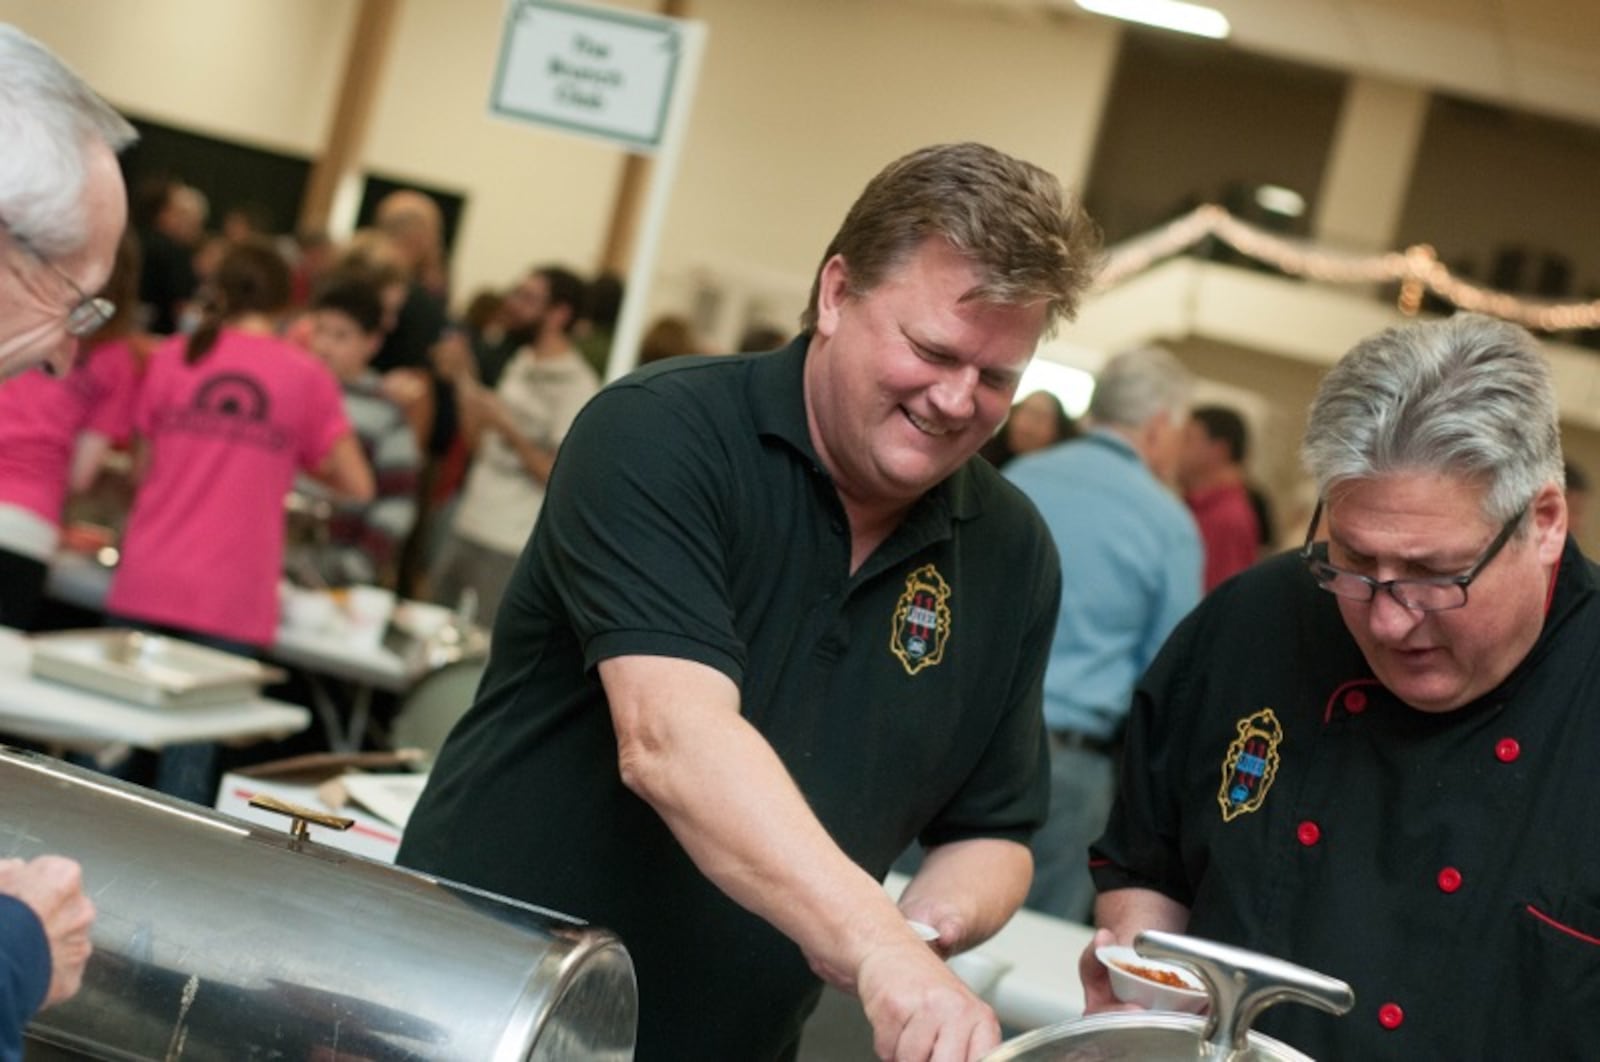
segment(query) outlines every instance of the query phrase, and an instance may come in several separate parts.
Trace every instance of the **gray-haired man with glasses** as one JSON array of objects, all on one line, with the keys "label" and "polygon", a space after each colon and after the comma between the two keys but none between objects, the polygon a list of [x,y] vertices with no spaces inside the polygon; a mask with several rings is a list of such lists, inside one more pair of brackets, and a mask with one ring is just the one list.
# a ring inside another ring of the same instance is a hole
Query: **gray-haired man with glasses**
[{"label": "gray-haired man with glasses", "polygon": [[[1519,326],[1463,313],[1448,320],[1391,329],[1359,343],[1325,378],[1311,409],[1301,455],[1321,498],[1302,549],[1261,565],[1209,596],[1175,632],[1136,689],[1116,809],[1094,852],[1100,945],[1147,928],[1177,929],[1288,959],[1349,981],[1357,1006],[1342,1018],[1294,1005],[1273,1008],[1255,1026],[1316,1058],[1591,1058],[1600,1039],[1600,586],[1600,574],[1568,535],[1558,415],[1550,373],[1536,342]],[[1090,1011],[1116,1008],[1091,948],[1079,961]]]},{"label": "gray-haired man with glasses", "polygon": [[[44,361],[57,373],[70,370],[80,339],[108,320],[114,307],[94,295],[107,279],[125,222],[125,193],[115,154],[135,139],[134,129],[45,48],[10,25],[0,24],[0,381]],[[84,889],[79,866],[70,859],[48,854],[31,860],[0,859],[0,1059],[21,1058],[21,1029],[40,1005],[61,1001],[77,992],[91,949],[90,932],[95,909]]]},{"label": "gray-haired man with glasses", "polygon": [[14,27],[0,23],[0,380],[43,362],[59,374],[70,370],[79,340],[109,319],[114,307],[95,295],[107,279],[126,218],[126,196],[115,154],[136,139],[134,129],[46,49]]}]

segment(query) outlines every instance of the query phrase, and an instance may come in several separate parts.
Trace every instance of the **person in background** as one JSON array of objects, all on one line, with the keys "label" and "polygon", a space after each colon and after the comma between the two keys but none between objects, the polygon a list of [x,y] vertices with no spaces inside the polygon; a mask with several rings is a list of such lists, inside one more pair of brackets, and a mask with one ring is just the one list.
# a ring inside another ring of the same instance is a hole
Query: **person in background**
[{"label": "person in background", "polygon": [[140,190],[135,221],[143,255],[139,297],[147,315],[142,327],[157,335],[177,334],[197,297],[200,282],[195,262],[205,240],[205,225],[209,204],[201,191],[172,178],[160,178],[147,182]]},{"label": "person in background", "polygon": [[[276,336],[289,299],[289,266],[272,246],[251,240],[231,247],[219,266],[204,319],[192,336],[169,339],[152,354],[135,411],[135,497],[106,604],[109,617],[252,656],[274,641],[279,619],[279,579],[284,566],[285,498],[298,471],[308,471],[344,499],[361,504],[373,498],[373,478],[344,410],[337,379],[314,356]],[[207,745],[171,748],[161,755],[156,786],[174,795],[209,804],[214,794],[215,748]]]},{"label": "person in background", "polygon": [[1017,458],[1004,471],[1041,512],[1063,562],[1063,587],[1044,685],[1044,714],[1050,737],[1050,813],[1031,844],[1036,870],[1026,903],[1029,908],[1079,923],[1088,919],[1095,894],[1087,862],[1087,848],[1102,830],[1114,796],[1117,752],[1133,685],[1175,625],[1201,599],[1202,546],[1192,517],[1167,485],[1176,469],[1194,377],[1168,351],[1145,347],[1113,356],[1097,375],[1083,438]]},{"label": "person in background", "polygon": [[[884,1059],[976,1059],[999,1041],[996,1017],[941,960],[984,941],[1012,915],[1030,878],[1026,836],[1042,820],[1047,792],[1038,697],[1059,582],[1053,547],[1035,511],[975,454],[1004,416],[1040,337],[1057,318],[1070,316],[1095,267],[1093,227],[1048,172],[977,143],[926,147],[891,164],[866,186],[824,254],[798,339],[777,353],[671,359],[633,372],[590,401],[564,442],[540,517],[512,575],[479,697],[446,742],[404,836],[399,863],[568,912],[619,932],[636,964],[640,995],[639,1060],[790,1058],[824,979],[859,996]],[[897,906],[879,884],[895,857],[919,836],[930,852]],[[936,927],[933,946],[918,938],[907,917]]]},{"label": "person in background", "polygon": [[[15,27],[0,22],[0,301],[0,381],[44,364],[59,375],[71,371],[81,338],[101,327],[116,311],[109,302],[92,296],[108,279],[126,220],[125,190],[116,154],[138,139],[134,130],[53,54]],[[77,990],[90,955],[94,906],[84,891],[79,864],[58,855],[0,862],[0,1061],[19,1062],[23,1030],[39,1007],[71,997]]]},{"label": "person in background", "polygon": [[736,352],[747,353],[762,352],[775,350],[787,344],[793,334],[788,330],[769,325],[757,324],[746,329],[740,338],[736,347]]},{"label": "person in background", "polygon": [[138,382],[152,340],[135,329],[139,314],[137,291],[140,273],[137,237],[129,230],[119,242],[113,271],[101,294],[116,307],[109,319],[85,339],[75,371],[64,377],[29,372],[0,383],[0,624],[27,630],[35,628],[52,557],[59,546],[64,507],[70,494],[85,491],[94,483],[110,447],[128,443]]},{"label": "person in background", "polygon": [[270,245],[252,241],[234,246],[223,259],[204,325],[191,337],[175,337],[154,351],[135,411],[137,492],[107,604],[111,613],[220,640],[238,648],[270,646],[278,627],[278,576],[283,562],[283,503],[297,470],[308,471],[350,502],[368,502],[374,494],[372,475],[345,412],[337,378],[312,355],[276,337],[277,324],[288,305],[288,265]]},{"label": "person in background", "polygon": [[[1264,561],[1209,595],[1171,636],[1136,691],[1117,803],[1095,855],[1097,946],[1152,928],[1192,933],[1297,963],[1350,983],[1357,1005],[1341,1018],[1302,1005],[1272,1007],[1254,1027],[1313,1057],[1335,1059],[1572,1059],[1592,1057],[1600,1035],[1600,839],[1592,809],[1599,807],[1600,573],[1568,534],[1558,411],[1548,363],[1533,336],[1511,323],[1461,312],[1447,319],[1394,327],[1361,341],[1325,375],[1310,409],[1301,455],[1320,495],[1300,551]],[[1115,1005],[1091,945],[1078,963],[1090,1014]]]},{"label": "person in background", "polygon": [[688,319],[680,315],[668,314],[656,319],[646,331],[640,341],[638,364],[643,365],[673,357],[706,352]]},{"label": "person in background", "polygon": [[441,372],[449,379],[462,406],[460,416],[474,455],[450,529],[432,572],[431,593],[435,602],[455,607],[470,589],[482,617],[493,618],[522,548],[539,515],[556,454],[577,413],[599,388],[599,379],[575,347],[571,334],[584,304],[584,284],[576,274],[555,265],[533,269],[518,290],[526,296],[531,313],[532,341],[518,350],[492,391],[475,380],[470,349],[460,336],[436,350]]},{"label": "person in background", "polygon": [[338,256],[338,247],[326,230],[319,228],[303,228],[296,231],[294,238],[295,252],[291,261],[291,306],[298,311],[308,305],[312,294],[318,289],[324,276],[334,265]]},{"label": "person in background", "polygon": [[1205,593],[1257,561],[1262,543],[1261,530],[1246,482],[1244,466],[1248,450],[1248,431],[1244,418],[1232,409],[1214,404],[1192,409],[1185,432],[1178,470],[1178,485],[1200,531],[1205,556],[1204,585]]},{"label": "person in background", "polygon": [[581,353],[600,379],[605,378],[617,322],[620,315],[624,293],[624,284],[621,277],[610,271],[602,271],[587,284],[587,301],[574,332],[575,340]]},{"label": "person in background", "polygon": [[434,199],[418,190],[402,189],[387,194],[374,209],[374,228],[388,239],[392,252],[404,266],[407,283],[406,295],[372,365],[380,374],[396,368],[428,368],[429,350],[438,341],[448,322],[446,271],[444,259],[442,214]]},{"label": "person in background", "polygon": [[[449,468],[451,451],[458,449],[461,431],[453,385],[435,369],[431,352],[448,330],[448,264],[444,247],[442,210],[431,196],[414,189],[400,189],[386,195],[376,206],[374,224],[405,263],[408,285],[405,298],[372,366],[395,384],[388,389],[412,411],[426,410],[426,416],[412,421],[426,424],[427,432],[422,442],[424,463],[418,486],[418,508],[425,518],[433,507],[440,477]],[[423,518],[402,549],[398,587],[401,594],[414,594],[428,564],[427,521]]]},{"label": "person in background", "polygon": [[[498,380],[499,372],[514,351],[514,347],[499,354],[507,340],[506,293],[498,289],[484,288],[478,290],[468,301],[460,316],[459,326],[471,348],[478,365],[479,380],[492,387]],[[485,363],[492,359],[498,362],[492,367]]]},{"label": "person in background", "polygon": [[238,243],[250,240],[275,240],[275,230],[270,210],[261,202],[247,201],[230,206],[223,214],[218,232],[228,243]]},{"label": "person in background", "polygon": [[1079,437],[1080,428],[1055,395],[1047,391],[1034,391],[1013,406],[1004,424],[979,453],[997,468],[1003,468],[1018,456],[1040,450]]},{"label": "person in background", "polygon": [[476,381],[484,387],[492,389],[498,386],[502,374],[519,350],[537,340],[541,314],[543,285],[531,270],[507,289],[496,312],[493,329],[475,333],[469,325],[464,334],[474,355]]},{"label": "person in background", "polygon": [[335,504],[318,565],[322,579],[333,585],[367,584],[395,588],[400,547],[415,523],[417,480],[421,459],[417,440],[403,409],[384,391],[381,379],[369,366],[383,338],[384,307],[378,284],[362,276],[336,273],[312,299],[310,349],[332,369],[343,390],[344,408],[375,479],[375,496],[367,503]]}]

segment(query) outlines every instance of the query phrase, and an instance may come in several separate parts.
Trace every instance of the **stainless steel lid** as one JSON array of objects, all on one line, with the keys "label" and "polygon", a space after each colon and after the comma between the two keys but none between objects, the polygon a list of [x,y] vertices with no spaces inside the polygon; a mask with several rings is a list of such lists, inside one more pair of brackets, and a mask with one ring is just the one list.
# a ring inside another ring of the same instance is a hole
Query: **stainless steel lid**
[{"label": "stainless steel lid", "polygon": [[1009,1041],[985,1057],[984,1062],[1107,1062],[1136,1059],[1145,1062],[1255,1062],[1259,1060],[1310,1062],[1307,1055],[1249,1028],[1260,1011],[1281,1001],[1301,1002],[1340,1015],[1353,1007],[1354,995],[1348,984],[1299,966],[1239,948],[1177,934],[1148,931],[1136,936],[1134,950],[1147,958],[1179,962],[1194,971],[1205,984],[1211,999],[1209,1014],[1202,1016],[1153,1011],[1104,1013],[1043,1028]]},{"label": "stainless steel lid", "polygon": [[621,1062],[632,1056],[638,1004],[632,963],[616,936],[554,912],[359,857],[283,832],[276,832],[30,753],[0,747],[0,856],[29,858],[52,851],[78,859],[97,910],[92,956],[78,997],[41,1012],[28,1032],[40,1056],[233,1062],[244,1059],[438,1060],[442,1062],[547,1062],[579,1058]]}]

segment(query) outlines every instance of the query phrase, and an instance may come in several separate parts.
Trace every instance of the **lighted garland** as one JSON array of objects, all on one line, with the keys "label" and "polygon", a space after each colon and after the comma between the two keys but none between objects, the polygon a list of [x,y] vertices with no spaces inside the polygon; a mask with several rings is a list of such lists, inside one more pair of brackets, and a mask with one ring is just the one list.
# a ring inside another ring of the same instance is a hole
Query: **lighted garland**
[{"label": "lighted garland", "polygon": [[1203,205],[1158,229],[1113,247],[1096,280],[1096,290],[1108,291],[1164,259],[1183,252],[1212,235],[1246,256],[1270,265],[1287,274],[1323,282],[1349,284],[1399,283],[1398,309],[1409,315],[1420,310],[1424,291],[1430,291],[1460,309],[1496,316],[1538,331],[1553,332],[1600,327],[1600,300],[1569,302],[1527,299],[1477,285],[1453,275],[1431,246],[1419,244],[1398,252],[1367,256],[1340,253],[1262,230],[1237,218],[1218,205]]}]

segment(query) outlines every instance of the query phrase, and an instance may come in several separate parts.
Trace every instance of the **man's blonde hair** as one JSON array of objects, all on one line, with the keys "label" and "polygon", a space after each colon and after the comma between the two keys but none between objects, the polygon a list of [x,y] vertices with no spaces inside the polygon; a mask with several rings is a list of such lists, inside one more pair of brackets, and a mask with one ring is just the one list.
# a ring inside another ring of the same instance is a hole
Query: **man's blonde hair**
[{"label": "man's blonde hair", "polygon": [[[1044,169],[981,144],[971,142],[927,147],[896,160],[874,177],[856,200],[821,259],[824,266],[834,255],[841,255],[847,267],[851,294],[868,293],[928,239],[939,236],[972,262],[982,280],[964,298],[1009,305],[1048,304],[1047,328],[1075,316],[1079,298],[1098,269],[1099,232],[1078,203],[1065,197],[1058,181]],[[815,327],[821,275],[820,265],[800,327],[808,331]]]}]

